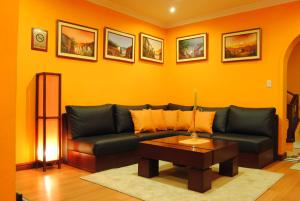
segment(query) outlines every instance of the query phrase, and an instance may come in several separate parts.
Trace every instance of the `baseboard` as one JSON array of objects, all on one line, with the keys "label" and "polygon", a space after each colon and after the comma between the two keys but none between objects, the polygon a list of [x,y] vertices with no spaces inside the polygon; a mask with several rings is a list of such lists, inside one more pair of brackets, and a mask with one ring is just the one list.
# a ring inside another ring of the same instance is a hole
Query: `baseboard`
[{"label": "baseboard", "polygon": [[35,168],[35,162],[29,162],[25,163],[22,163],[16,164],[16,171],[24,170],[31,169]]},{"label": "baseboard", "polygon": [[282,154],[278,154],[278,160],[282,161],[283,160],[287,157],[287,153],[285,152]]}]

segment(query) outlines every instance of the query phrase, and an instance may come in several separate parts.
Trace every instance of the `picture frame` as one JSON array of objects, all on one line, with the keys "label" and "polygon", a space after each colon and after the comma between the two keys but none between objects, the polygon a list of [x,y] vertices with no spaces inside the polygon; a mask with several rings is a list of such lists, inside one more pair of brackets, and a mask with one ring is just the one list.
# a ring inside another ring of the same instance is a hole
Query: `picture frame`
[{"label": "picture frame", "polygon": [[31,49],[34,50],[47,52],[48,50],[48,31],[40,28],[32,28],[31,35]]},{"label": "picture frame", "polygon": [[252,29],[234,32],[227,33],[223,33],[222,36],[222,62],[248,61],[251,60],[260,60],[261,58],[261,52],[262,48],[261,41],[261,32],[262,32],[261,28],[254,28],[256,29]]},{"label": "picture frame", "polygon": [[176,61],[177,63],[186,62],[196,61],[207,60],[208,44],[207,45],[208,38],[208,34],[206,33],[199,33],[201,34],[197,34],[188,36],[180,37],[176,39]]},{"label": "picture frame", "polygon": [[85,26],[81,25],[60,20],[57,20],[57,56],[66,58],[96,62],[98,59],[98,29]]},{"label": "picture frame", "polygon": [[159,63],[164,63],[164,39],[159,38],[148,34],[142,33],[140,33],[140,59],[143,60]]},{"label": "picture frame", "polygon": [[114,60],[132,63],[136,62],[135,61],[135,35],[123,32],[113,29],[106,27],[104,29],[104,58]]}]

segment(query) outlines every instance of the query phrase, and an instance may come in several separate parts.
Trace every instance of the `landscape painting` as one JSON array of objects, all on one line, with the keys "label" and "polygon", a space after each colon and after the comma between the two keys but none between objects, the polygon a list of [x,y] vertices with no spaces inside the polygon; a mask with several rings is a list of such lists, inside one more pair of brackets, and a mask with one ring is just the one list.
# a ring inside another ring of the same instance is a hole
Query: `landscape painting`
[{"label": "landscape painting", "polygon": [[243,31],[233,33],[223,34],[223,40],[222,61],[225,62],[234,61],[251,60],[260,59],[261,57],[261,29],[255,29],[251,30]]},{"label": "landscape painting", "polygon": [[97,61],[97,52],[98,30],[80,25],[70,23],[62,21],[58,21],[58,38],[57,55],[59,56],[77,59]]},{"label": "landscape painting", "polygon": [[200,34],[189,36],[177,38],[177,62],[197,61],[198,60],[206,60],[207,58],[207,35],[205,32],[204,34]]},{"label": "landscape painting", "polygon": [[164,53],[164,40],[153,36],[142,33],[140,35],[140,59],[150,61],[161,63],[163,63]]},{"label": "landscape painting", "polygon": [[135,36],[131,34],[129,34],[115,30],[109,28],[105,28],[105,39],[104,44],[105,42],[104,51],[104,58],[128,62],[134,62],[135,54]]}]

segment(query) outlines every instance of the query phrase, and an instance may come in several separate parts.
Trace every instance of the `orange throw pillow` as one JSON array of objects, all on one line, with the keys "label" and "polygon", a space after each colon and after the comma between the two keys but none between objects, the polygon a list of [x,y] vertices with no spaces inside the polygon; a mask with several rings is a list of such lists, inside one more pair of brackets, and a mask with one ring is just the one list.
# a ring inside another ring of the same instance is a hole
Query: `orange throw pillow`
[{"label": "orange throw pillow", "polygon": [[178,130],[189,130],[193,125],[193,111],[179,111],[178,114],[178,119],[177,124],[175,129]]},{"label": "orange throw pillow", "polygon": [[160,110],[150,110],[152,115],[153,127],[157,130],[163,131],[167,130],[167,128],[164,114],[162,109],[158,109]]},{"label": "orange throw pillow", "polygon": [[165,118],[165,124],[167,129],[171,130],[175,130],[177,125],[178,118],[178,114],[179,110],[175,110],[169,111],[165,110],[164,109],[163,114]]},{"label": "orange throw pillow", "polygon": [[151,110],[130,110],[130,111],[134,125],[135,132],[136,134],[144,132],[155,132],[156,130],[154,126],[153,127],[152,115]]},{"label": "orange throw pillow", "polygon": [[[213,130],[212,130],[215,114],[215,112],[202,112],[197,110],[195,114],[195,132],[204,132],[212,134],[213,132]],[[192,131],[194,130],[193,124],[192,126],[189,130]]]}]

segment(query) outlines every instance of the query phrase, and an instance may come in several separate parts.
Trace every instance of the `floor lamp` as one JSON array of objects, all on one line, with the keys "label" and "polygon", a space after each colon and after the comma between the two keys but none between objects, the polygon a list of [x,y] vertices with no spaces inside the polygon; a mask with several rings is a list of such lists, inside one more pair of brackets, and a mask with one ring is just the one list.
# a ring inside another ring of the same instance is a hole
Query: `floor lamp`
[{"label": "floor lamp", "polygon": [[46,171],[47,165],[53,164],[57,164],[59,169],[61,166],[61,74],[55,73],[44,72],[36,74],[36,112],[35,127],[36,141],[35,154],[36,166],[39,167],[42,165],[44,171]]}]

